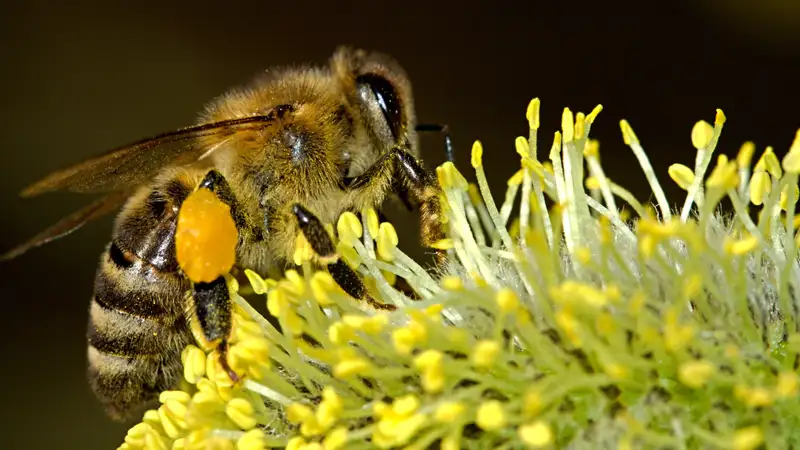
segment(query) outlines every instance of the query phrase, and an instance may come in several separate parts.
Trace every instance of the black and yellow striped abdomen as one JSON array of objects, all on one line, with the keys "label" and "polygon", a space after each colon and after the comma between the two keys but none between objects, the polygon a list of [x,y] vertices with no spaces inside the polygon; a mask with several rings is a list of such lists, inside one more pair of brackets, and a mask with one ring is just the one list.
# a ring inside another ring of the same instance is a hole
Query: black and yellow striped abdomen
[{"label": "black and yellow striped abdomen", "polygon": [[96,275],[87,333],[88,345],[88,374],[92,389],[112,417],[119,419],[135,418],[147,408],[155,406],[159,392],[176,386],[182,373],[180,355],[183,348],[193,340],[187,323],[185,294],[190,286],[179,270],[175,256],[174,239],[178,208],[192,188],[187,180],[176,178],[148,190],[141,191],[130,199],[118,218],[112,240],[103,255]]}]

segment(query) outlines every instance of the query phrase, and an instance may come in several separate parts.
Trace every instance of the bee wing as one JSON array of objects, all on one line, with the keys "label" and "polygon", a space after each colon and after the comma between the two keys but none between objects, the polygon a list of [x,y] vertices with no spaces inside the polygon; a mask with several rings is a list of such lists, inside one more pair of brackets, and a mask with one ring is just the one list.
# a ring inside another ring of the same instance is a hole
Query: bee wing
[{"label": "bee wing", "polygon": [[83,193],[115,191],[142,184],[161,168],[167,165],[194,162],[217,149],[218,144],[202,144],[199,138],[215,136],[222,137],[245,131],[256,131],[264,128],[274,121],[274,114],[270,114],[227,120],[180,129],[136,142],[110,151],[106,153],[53,173],[24,189],[20,195],[27,197],[62,189]]},{"label": "bee wing", "polygon": [[73,232],[89,221],[99,218],[116,210],[122,205],[130,194],[130,190],[121,190],[107,195],[103,197],[62,219],[55,224],[41,232],[22,244],[0,256],[0,262],[10,260],[24,253],[33,248],[40,246],[69,234]]}]

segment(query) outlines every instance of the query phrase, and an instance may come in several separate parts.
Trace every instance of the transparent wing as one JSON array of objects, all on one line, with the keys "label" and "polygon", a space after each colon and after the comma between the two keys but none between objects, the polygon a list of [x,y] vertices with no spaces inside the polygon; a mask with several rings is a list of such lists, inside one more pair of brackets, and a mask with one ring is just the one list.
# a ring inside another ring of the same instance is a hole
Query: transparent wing
[{"label": "transparent wing", "polygon": [[153,174],[166,165],[190,163],[215,150],[221,139],[199,139],[214,136],[221,138],[237,133],[264,129],[274,122],[274,114],[269,114],[228,120],[194,126],[169,132],[112,150],[106,153],[53,173],[24,189],[20,195],[27,197],[62,189],[86,193],[115,191],[139,185],[148,180]]},{"label": "transparent wing", "polygon": [[69,234],[80,228],[84,224],[113,212],[119,208],[125,201],[130,194],[130,190],[122,190],[107,195],[103,197],[62,219],[57,223],[41,232],[22,244],[0,256],[0,261],[6,261],[14,258],[34,248],[45,244]]}]

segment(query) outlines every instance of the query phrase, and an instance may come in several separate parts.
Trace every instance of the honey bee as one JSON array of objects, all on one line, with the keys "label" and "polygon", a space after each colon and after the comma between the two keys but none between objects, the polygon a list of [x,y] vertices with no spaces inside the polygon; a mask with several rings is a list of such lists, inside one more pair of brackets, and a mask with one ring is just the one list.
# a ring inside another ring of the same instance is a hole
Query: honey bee
[{"label": "honey bee", "polygon": [[85,193],[105,192],[105,196],[69,216],[5,255],[6,260],[74,231],[87,222],[119,209],[112,237],[101,257],[89,310],[88,337],[88,373],[91,387],[112,418],[126,421],[155,403],[159,392],[175,387],[181,376],[180,352],[194,339],[190,328],[195,320],[206,340],[218,343],[223,365],[235,377],[223,360],[231,325],[231,299],[223,275],[211,281],[191,279],[179,266],[174,245],[180,205],[195,189],[206,188],[229,207],[238,235],[236,264],[264,273],[287,267],[293,256],[297,233],[302,233],[316,254],[314,262],[327,270],[342,289],[356,299],[368,299],[366,288],[356,272],[339,257],[323,223],[332,223],[345,211],[359,212],[368,207],[379,209],[387,196],[394,196],[419,209],[422,245],[429,246],[443,237],[439,188],[434,176],[419,161],[418,131],[442,131],[450,160],[453,152],[446,125],[416,125],[411,85],[403,69],[388,55],[343,47],[336,49],[327,66],[277,69],[269,71],[247,87],[230,91],[210,103],[200,117],[199,124],[127,145],[54,173],[26,188],[21,195],[27,197],[62,189]]}]

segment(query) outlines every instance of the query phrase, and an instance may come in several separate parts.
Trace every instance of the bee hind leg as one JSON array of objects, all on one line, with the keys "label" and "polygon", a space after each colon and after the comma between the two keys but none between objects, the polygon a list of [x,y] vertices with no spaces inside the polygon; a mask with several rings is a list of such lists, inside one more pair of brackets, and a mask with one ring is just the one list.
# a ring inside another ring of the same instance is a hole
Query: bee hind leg
[{"label": "bee hind leg", "polygon": [[222,367],[234,383],[241,379],[230,366],[228,359],[228,341],[232,328],[232,303],[228,285],[225,277],[221,275],[216,279],[208,283],[192,283],[192,295],[191,314],[196,321],[202,334],[203,339],[209,342],[216,342],[216,348],[219,354],[219,361]]},{"label": "bee hind leg", "polygon": [[376,301],[369,295],[363,282],[357,273],[340,258],[331,239],[321,221],[303,206],[294,204],[291,212],[295,215],[302,233],[314,251],[318,256],[321,263],[325,264],[328,271],[334,280],[347,294],[356,299],[366,301],[372,306],[379,309],[395,309],[392,305],[383,304]]},{"label": "bee hind leg", "polygon": [[[235,383],[241,379],[231,367],[228,360],[228,353],[229,341],[232,330],[232,310],[233,306],[227,281],[224,273],[218,273],[211,282],[204,279],[194,279],[187,273],[191,283],[191,299],[189,311],[189,318],[196,327],[198,337],[209,343],[214,343],[219,354],[219,361],[223,369]],[[198,185],[197,189],[206,189],[212,192],[219,200],[230,208],[230,213],[241,241],[244,233],[245,241],[259,238],[260,229],[253,224],[249,217],[245,215],[234,193],[223,175],[215,170],[210,170]]]}]

